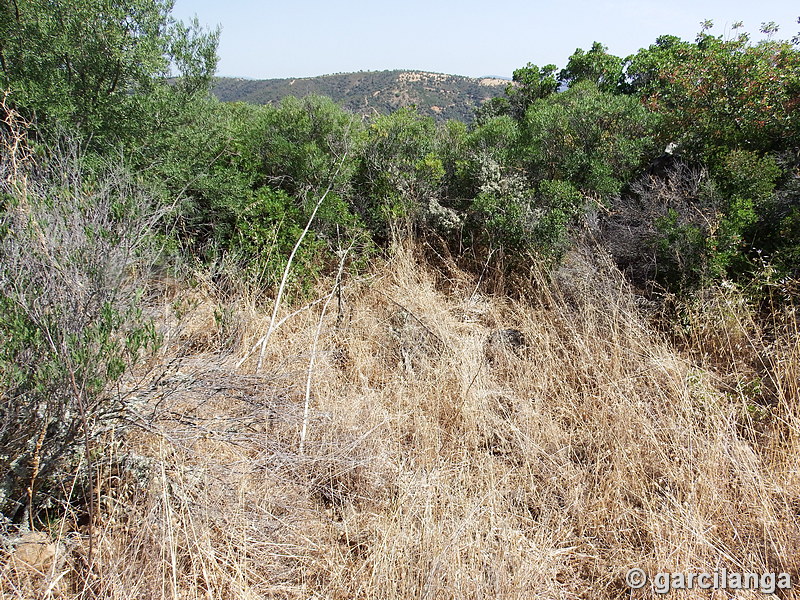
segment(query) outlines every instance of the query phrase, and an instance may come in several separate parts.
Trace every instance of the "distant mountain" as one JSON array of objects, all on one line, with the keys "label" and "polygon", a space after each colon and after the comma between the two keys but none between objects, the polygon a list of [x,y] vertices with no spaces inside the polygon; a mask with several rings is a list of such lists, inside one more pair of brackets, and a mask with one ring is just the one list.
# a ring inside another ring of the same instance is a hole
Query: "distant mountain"
[{"label": "distant mountain", "polygon": [[215,79],[212,90],[221,101],[239,101],[257,104],[275,103],[289,95],[301,97],[312,94],[328,96],[352,111],[364,114],[387,114],[401,107],[415,105],[421,114],[429,115],[440,121],[455,119],[467,122],[472,121],[474,108],[491,98],[502,95],[510,80],[497,77],[473,78],[420,71],[395,70],[334,74],[308,78],[255,80],[223,77]]}]

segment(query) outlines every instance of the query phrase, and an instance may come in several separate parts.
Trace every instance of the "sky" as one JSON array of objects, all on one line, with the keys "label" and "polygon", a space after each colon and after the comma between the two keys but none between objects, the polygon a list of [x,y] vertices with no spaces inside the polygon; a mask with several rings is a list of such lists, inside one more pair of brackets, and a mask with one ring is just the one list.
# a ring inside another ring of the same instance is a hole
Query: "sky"
[{"label": "sky", "polygon": [[754,39],[762,39],[759,29],[762,22],[774,21],[780,28],[775,38],[790,39],[800,31],[800,4],[795,0],[657,0],[496,0],[492,3],[475,1],[397,0],[392,2],[347,0],[332,1],[304,0],[269,2],[254,0],[176,0],[173,15],[185,21],[195,16],[206,27],[221,26],[218,75],[259,79],[305,77],[342,72],[377,70],[412,69],[475,77],[492,76],[511,77],[514,70],[528,64],[564,66],[576,48],[589,49],[595,40],[605,44],[611,53],[624,57],[652,44],[660,34],[669,34],[693,41],[700,30],[700,21],[714,20],[713,35],[731,36],[731,25],[741,20]]}]

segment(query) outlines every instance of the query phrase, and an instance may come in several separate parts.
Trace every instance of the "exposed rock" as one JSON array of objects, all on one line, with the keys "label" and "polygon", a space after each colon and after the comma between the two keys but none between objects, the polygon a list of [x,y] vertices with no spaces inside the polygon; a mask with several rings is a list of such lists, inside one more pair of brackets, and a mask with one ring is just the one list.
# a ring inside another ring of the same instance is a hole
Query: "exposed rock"
[{"label": "exposed rock", "polygon": [[52,542],[47,534],[40,532],[27,532],[20,537],[16,543],[12,556],[14,564],[18,568],[28,569],[40,572],[48,570],[52,565],[57,553],[57,546]]}]

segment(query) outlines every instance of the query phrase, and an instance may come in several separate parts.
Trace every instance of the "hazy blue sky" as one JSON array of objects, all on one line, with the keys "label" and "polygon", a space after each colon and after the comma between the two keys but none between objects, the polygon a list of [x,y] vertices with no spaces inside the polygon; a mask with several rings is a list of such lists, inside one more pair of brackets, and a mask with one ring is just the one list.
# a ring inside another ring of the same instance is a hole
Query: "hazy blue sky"
[{"label": "hazy blue sky", "polygon": [[382,2],[300,0],[264,3],[254,0],[176,0],[174,14],[184,20],[196,15],[202,24],[221,27],[219,75],[257,78],[298,77],[363,70],[414,69],[477,77],[487,75],[511,76],[513,70],[530,62],[540,65],[553,63],[562,68],[576,47],[589,48],[595,39],[607,45],[612,53],[625,56],[653,43],[658,35],[671,34],[693,41],[703,19],[714,19],[714,34],[728,35],[733,22],[744,21],[746,30],[757,34],[761,22],[774,21],[780,26],[778,38],[789,39],[799,31],[800,2],[785,0],[736,1],[732,0],[552,0],[546,1],[498,0],[494,2],[417,0]]}]

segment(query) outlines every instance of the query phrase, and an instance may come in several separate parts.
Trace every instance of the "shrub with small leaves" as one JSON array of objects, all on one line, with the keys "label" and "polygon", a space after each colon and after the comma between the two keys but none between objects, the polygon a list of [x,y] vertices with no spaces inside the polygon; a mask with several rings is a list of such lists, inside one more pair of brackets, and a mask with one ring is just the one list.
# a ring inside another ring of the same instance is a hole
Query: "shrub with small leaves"
[{"label": "shrub with small leaves", "polygon": [[6,465],[0,481],[0,514],[11,520],[34,519],[38,510],[65,496],[58,481],[65,476],[64,468],[78,450],[85,450],[102,428],[119,424],[127,408],[123,395],[111,386],[159,340],[152,322],[144,318],[136,300],[140,297],[137,277],[147,269],[144,259],[150,255],[151,228],[156,218],[148,197],[120,166],[87,175],[80,157],[67,146],[51,149],[49,160],[14,171],[1,184],[5,200],[0,213],[0,359],[0,464]]}]

